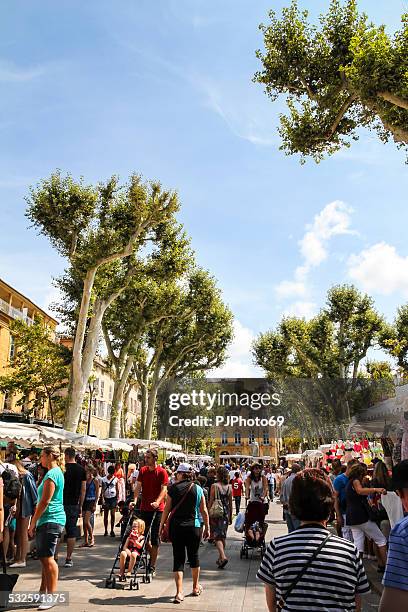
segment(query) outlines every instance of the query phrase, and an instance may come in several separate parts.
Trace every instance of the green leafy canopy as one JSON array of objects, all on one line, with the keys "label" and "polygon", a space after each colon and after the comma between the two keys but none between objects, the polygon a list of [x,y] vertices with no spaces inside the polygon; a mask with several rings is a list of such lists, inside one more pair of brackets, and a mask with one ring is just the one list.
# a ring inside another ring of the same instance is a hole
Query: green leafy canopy
[{"label": "green leafy canopy", "polygon": [[263,69],[255,74],[254,81],[261,84],[272,101],[282,94],[286,96],[288,115],[280,114],[281,125],[279,130],[282,140],[282,148],[288,155],[300,153],[302,163],[308,155],[318,161],[344,147],[349,147],[352,140],[358,140],[360,127],[365,127],[375,131],[381,140],[386,142],[391,136],[400,148],[408,145],[408,14],[401,15],[402,27],[392,36],[388,35],[383,25],[376,26],[368,21],[367,15],[359,14],[356,0],[332,0],[328,12],[320,17],[320,27],[308,21],[308,11],[299,9],[297,1],[293,0],[289,7],[283,9],[281,20],[273,10],[269,12],[270,24],[259,26],[264,36],[265,52],[257,51],[257,57],[262,61]]}]

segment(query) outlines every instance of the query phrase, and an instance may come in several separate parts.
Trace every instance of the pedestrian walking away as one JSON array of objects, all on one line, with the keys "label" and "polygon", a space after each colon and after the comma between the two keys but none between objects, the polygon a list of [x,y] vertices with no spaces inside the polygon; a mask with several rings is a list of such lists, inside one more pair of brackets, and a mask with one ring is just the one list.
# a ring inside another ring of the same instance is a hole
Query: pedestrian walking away
[{"label": "pedestrian walking away", "polygon": [[67,547],[66,559],[64,567],[73,567],[72,557],[76,539],[79,535],[78,520],[82,515],[82,508],[85,497],[86,485],[86,473],[84,468],[75,461],[76,453],[75,449],[71,447],[65,450],[64,454],[65,458],[64,491],[64,508],[66,516],[66,523],[65,528]]},{"label": "pedestrian walking away", "polygon": [[263,558],[257,576],[265,585],[267,609],[271,612],[278,610],[308,611],[331,610],[346,612],[361,611],[361,596],[370,591],[369,585],[359,553],[354,544],[330,533],[327,529],[327,522],[333,509],[334,501],[332,488],[328,479],[320,469],[305,469],[294,476],[289,504],[291,512],[301,524],[298,529],[284,536],[277,537],[271,541]]},{"label": "pedestrian walking away", "polygon": [[219,569],[223,569],[227,565],[228,561],[225,552],[225,548],[228,526],[232,521],[232,492],[229,483],[229,474],[227,469],[223,466],[219,466],[216,471],[216,475],[217,481],[211,486],[209,504],[210,528],[210,534],[211,540],[215,542],[219,555],[216,563]]},{"label": "pedestrian walking away", "polygon": [[194,474],[191,464],[181,463],[178,467],[176,473],[176,482],[169,487],[166,504],[161,518],[160,529],[161,535],[166,521],[170,520],[169,533],[173,551],[173,569],[176,586],[176,592],[173,602],[180,603],[184,600],[183,587],[183,574],[185,565],[186,555],[191,569],[193,582],[192,591],[192,596],[200,596],[203,590],[199,580],[200,573],[199,552],[201,537],[201,518],[203,522],[204,528],[202,536],[205,541],[209,534],[209,518],[203,490],[200,486],[192,481]]},{"label": "pedestrian walking away", "polygon": [[289,505],[289,500],[291,492],[293,481],[296,475],[301,469],[300,465],[296,464],[292,464],[291,474],[282,482],[281,486],[280,499],[283,505],[283,517],[287,524],[289,534],[299,528],[301,522],[290,512]]},{"label": "pedestrian walking away", "polygon": [[240,476],[240,472],[236,471],[233,478],[230,483],[232,488],[232,494],[235,505],[235,512],[238,516],[240,509],[243,489],[243,481]]}]

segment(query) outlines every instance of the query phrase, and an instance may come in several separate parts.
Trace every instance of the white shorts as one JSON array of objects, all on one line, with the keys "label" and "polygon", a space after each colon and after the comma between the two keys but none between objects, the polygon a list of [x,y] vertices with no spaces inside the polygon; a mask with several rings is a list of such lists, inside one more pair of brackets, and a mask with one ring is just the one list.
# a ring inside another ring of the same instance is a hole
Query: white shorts
[{"label": "white shorts", "polygon": [[364,552],[364,536],[366,536],[371,540],[378,546],[385,546],[387,542],[386,539],[377,525],[377,524],[372,521],[368,521],[364,523],[359,525],[354,525],[350,527],[352,532],[353,536],[354,543],[357,548],[359,552]]}]

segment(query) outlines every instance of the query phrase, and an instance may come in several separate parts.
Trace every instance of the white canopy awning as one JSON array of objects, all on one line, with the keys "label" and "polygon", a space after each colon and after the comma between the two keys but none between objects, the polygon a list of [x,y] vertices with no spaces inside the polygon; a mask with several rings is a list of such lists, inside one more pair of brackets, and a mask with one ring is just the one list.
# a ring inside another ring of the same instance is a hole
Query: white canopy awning
[{"label": "white canopy awning", "polygon": [[187,455],[185,453],[177,451],[173,451],[167,450],[166,452],[166,456],[169,457],[174,457],[177,459],[186,459],[187,457]]},{"label": "white canopy awning", "polygon": [[212,461],[213,459],[214,458],[208,455],[200,455],[188,454],[187,456],[188,460],[193,461]]},{"label": "white canopy awning", "polygon": [[182,451],[182,445],[166,441],[158,440],[152,440],[132,438],[109,438],[108,440],[124,442],[125,443],[132,446],[138,446],[144,448],[158,448],[167,450]]},{"label": "white canopy awning", "polygon": [[9,442],[13,441],[21,446],[29,447],[33,444],[41,442],[40,437],[40,432],[33,426],[27,424],[23,424],[4,421],[0,421],[0,439],[5,440]]},{"label": "white canopy awning", "polygon": [[105,440],[100,440],[100,447],[104,450],[110,450],[117,451],[121,450],[129,452],[133,450],[133,447],[124,441],[122,440],[109,439]]},{"label": "white canopy awning", "polygon": [[323,453],[319,450],[317,449],[313,449],[311,450],[307,450],[302,453],[302,458],[311,457],[319,458],[323,457]]}]

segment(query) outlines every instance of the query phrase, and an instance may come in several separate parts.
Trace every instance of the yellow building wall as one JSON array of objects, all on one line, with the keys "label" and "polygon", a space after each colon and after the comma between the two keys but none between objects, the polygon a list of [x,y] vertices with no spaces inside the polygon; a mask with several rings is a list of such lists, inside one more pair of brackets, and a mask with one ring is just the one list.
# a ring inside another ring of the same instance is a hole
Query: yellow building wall
[{"label": "yellow building wall", "polygon": [[[9,360],[11,339],[10,329],[10,325],[12,321],[18,318],[31,322],[37,314],[42,317],[54,335],[58,323],[44,311],[19,292],[0,279],[0,376],[7,374],[10,368]],[[22,407],[16,404],[21,396],[16,395],[10,398],[5,407],[5,395],[0,392],[0,411],[5,410],[9,410],[21,412]]]},{"label": "yellow building wall", "polygon": [[[253,448],[248,442],[248,433],[241,433],[242,444],[234,444],[234,432],[228,436],[228,444],[222,444],[221,435],[217,433],[215,437],[215,458],[217,462],[222,455],[233,455],[237,454],[253,456]],[[269,433],[269,445],[262,443],[262,437],[255,437],[255,439],[258,443],[260,460],[264,456],[274,458],[270,461],[277,461],[277,450],[276,433],[274,428],[270,428]]]}]

